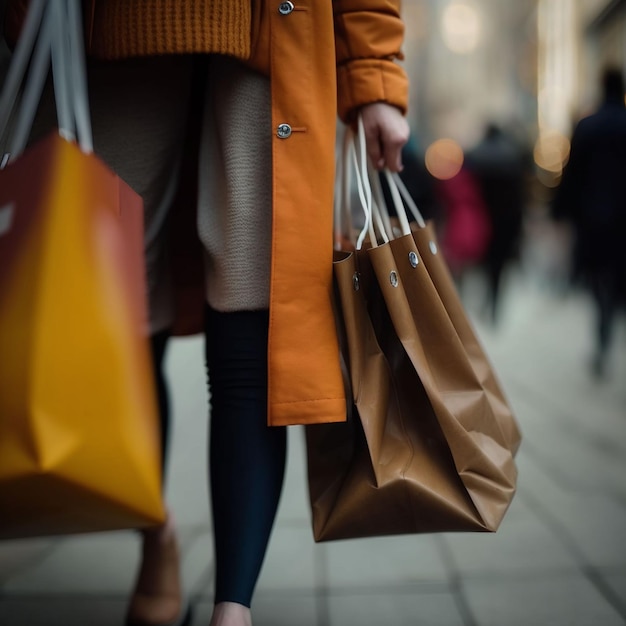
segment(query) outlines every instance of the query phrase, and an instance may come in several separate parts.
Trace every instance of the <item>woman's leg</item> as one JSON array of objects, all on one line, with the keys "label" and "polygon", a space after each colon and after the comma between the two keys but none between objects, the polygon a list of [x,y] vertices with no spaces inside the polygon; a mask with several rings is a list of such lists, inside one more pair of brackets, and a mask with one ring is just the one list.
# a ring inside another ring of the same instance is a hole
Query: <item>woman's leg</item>
[{"label": "woman's leg", "polygon": [[270,261],[272,215],[271,192],[271,121],[270,88],[268,79],[232,59],[217,56],[210,63],[200,158],[199,214],[198,218],[199,234],[206,251],[207,301],[206,347],[211,399],[210,462],[216,557],[215,611],[211,622],[212,626],[243,626],[251,623],[249,608],[270,535],[282,486],[286,449],[286,429],[267,427],[267,353]]},{"label": "woman's leg", "polygon": [[152,358],[153,373],[155,382],[159,417],[160,421],[161,449],[161,454],[162,470],[164,475],[166,474],[167,458],[169,439],[171,415],[169,393],[164,373],[164,360],[170,336],[170,331],[167,329],[152,334],[150,338]]},{"label": "woman's leg", "polygon": [[[162,438],[162,467],[165,474],[170,425],[170,412],[163,364],[172,322],[172,306],[167,254],[166,222],[176,187],[188,107],[192,71],[190,59],[172,58],[137,59],[115,62],[93,62],[89,67],[90,101],[96,153],[141,196],[144,202],[145,254],[149,304],[151,341]],[[141,562],[127,612],[127,624],[135,626],[160,626],[182,623],[184,610],[180,580],[178,546],[173,520],[169,517],[163,526],[142,531]]]},{"label": "woman's leg", "polygon": [[216,564],[215,603],[232,602],[249,607],[268,543],[282,488],[286,451],[286,428],[267,427],[267,348],[268,314],[267,310],[224,313],[209,309],[207,315],[206,348],[211,404],[210,455],[211,490],[215,540]]},{"label": "woman's leg", "polygon": [[[144,203],[145,255],[154,374],[158,397],[162,450],[162,464],[165,471],[170,419],[166,383],[163,373],[163,362],[173,316],[167,254],[166,222],[178,180],[178,165],[181,161],[183,140],[189,105],[192,74],[192,58],[179,56],[111,61],[90,61],[88,67],[89,96],[95,153],[142,197]],[[181,610],[178,548],[172,520],[168,520],[163,526],[143,531],[141,565],[128,611],[127,623],[144,626],[159,626],[177,623]],[[45,90],[30,141],[36,140],[56,127],[54,96],[50,86]]]}]

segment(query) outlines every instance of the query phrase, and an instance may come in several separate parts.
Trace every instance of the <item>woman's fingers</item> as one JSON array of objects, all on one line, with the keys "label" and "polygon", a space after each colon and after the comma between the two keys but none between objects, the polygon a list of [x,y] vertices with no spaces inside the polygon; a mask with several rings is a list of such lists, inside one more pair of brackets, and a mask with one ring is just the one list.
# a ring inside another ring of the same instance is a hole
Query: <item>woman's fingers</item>
[{"label": "woman's fingers", "polygon": [[386,103],[379,102],[366,105],[361,109],[368,155],[374,165],[378,169],[388,168],[396,173],[402,170],[402,149],[409,137],[409,127],[405,118],[399,109]]}]

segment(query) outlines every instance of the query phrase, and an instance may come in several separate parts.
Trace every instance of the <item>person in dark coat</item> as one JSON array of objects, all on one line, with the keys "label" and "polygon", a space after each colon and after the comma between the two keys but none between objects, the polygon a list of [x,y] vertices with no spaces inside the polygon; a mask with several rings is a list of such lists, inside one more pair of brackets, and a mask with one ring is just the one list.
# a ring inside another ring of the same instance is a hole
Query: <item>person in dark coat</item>
[{"label": "person in dark coat", "polygon": [[574,227],[575,237],[573,265],[575,276],[583,281],[591,290],[596,308],[595,351],[592,362],[593,372],[599,376],[604,374],[619,300],[624,294],[623,287],[626,274],[626,114],[624,81],[621,69],[611,68],[604,71],[602,78],[604,100],[597,112],[583,119],[577,124],[572,137],[570,158],[555,196],[553,208],[555,219],[570,219]]},{"label": "person in dark coat", "polygon": [[518,255],[521,236],[523,215],[526,198],[526,169],[523,151],[514,139],[510,137],[498,126],[492,123],[487,126],[484,137],[466,156],[466,166],[473,175],[479,186],[489,217],[491,228],[491,236],[483,260],[483,264],[487,277],[487,304],[492,323],[498,319],[502,275],[508,263]]}]

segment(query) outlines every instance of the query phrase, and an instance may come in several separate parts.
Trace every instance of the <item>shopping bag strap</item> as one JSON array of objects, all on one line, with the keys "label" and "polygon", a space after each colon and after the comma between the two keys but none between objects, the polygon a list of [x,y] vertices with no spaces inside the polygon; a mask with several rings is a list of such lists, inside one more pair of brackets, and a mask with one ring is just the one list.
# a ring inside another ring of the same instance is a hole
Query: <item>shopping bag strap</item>
[{"label": "shopping bag strap", "polygon": [[[425,220],[407,189],[399,174],[384,167],[383,172],[386,179],[395,211],[399,222],[402,235],[411,235],[411,228],[406,209],[407,206],[418,226],[422,228],[426,226]],[[369,177],[369,184],[374,191],[374,197],[371,204],[372,216],[372,223],[376,228],[383,241],[387,242],[394,237],[390,219],[389,212],[380,181],[380,172],[372,165],[371,160],[367,159],[366,167],[361,166],[360,171],[363,178]],[[358,126],[358,142],[365,150],[365,134],[361,115],[359,115]],[[372,240],[372,245],[377,245],[376,237],[370,235]]]},{"label": "shopping bag strap", "polygon": [[373,222],[374,218],[379,219],[380,213],[373,209],[376,202],[375,195],[378,191],[376,187],[372,187],[372,181],[368,169],[368,160],[363,122],[360,115],[357,120],[357,130],[356,134],[350,127],[346,128],[342,154],[343,168],[343,179],[344,191],[343,195],[344,201],[338,212],[351,214],[351,209],[349,201],[350,195],[350,172],[354,172],[356,190],[365,219],[364,224],[357,238],[355,248],[360,251],[367,237],[376,246],[376,233]]},{"label": "shopping bag strap", "polygon": [[[371,246],[377,248],[379,237],[385,244],[395,237],[380,179],[380,173],[373,165],[367,155],[363,117],[358,115],[356,132],[346,126],[342,148],[342,155],[337,164],[335,195],[335,225],[336,243],[346,232],[345,223],[351,224],[350,192],[354,173],[354,182],[361,207],[365,217],[365,222],[355,244],[357,250],[361,249],[367,238]],[[423,228],[426,224],[422,215],[399,175],[385,167],[383,172],[389,188],[394,208],[399,222],[402,235],[411,234],[411,227],[407,211],[407,207],[418,226]]]},{"label": "shopping bag strap", "polygon": [[14,51],[0,99],[0,138],[6,139],[8,124],[22,87],[22,97],[14,128],[11,132],[0,167],[18,157],[24,150],[28,140],[50,66],[52,65],[55,99],[60,135],[73,142],[77,137],[81,149],[87,153],[93,152],[93,144],[88,102],[80,0],[44,0],[30,3],[23,29]]},{"label": "shopping bag strap", "polygon": [[74,96],[70,100],[73,106],[73,119],[75,124],[77,140],[82,151],[86,153],[93,153],[93,141],[91,121],[88,97],[86,66],[82,14],[80,0],[66,0],[68,26],[67,30],[69,47],[64,47],[65,54],[69,56],[66,64],[69,93]]},{"label": "shopping bag strap", "polygon": [[364,142],[360,145],[354,133],[350,127],[346,127],[343,141],[341,158],[337,161],[336,174],[334,216],[335,242],[337,247],[341,247],[341,241],[345,235],[352,241],[352,216],[351,197],[353,174],[360,204],[364,213],[365,223],[354,245],[356,249],[360,249],[365,239],[372,229],[371,222],[372,211],[371,207],[372,199],[372,193],[368,178],[362,171],[365,166],[366,160]]},{"label": "shopping bag strap", "polygon": [[401,210],[402,214],[406,217],[406,212],[404,208],[405,203],[419,227],[424,228],[426,225],[425,219],[407,189],[398,172],[391,172],[387,169],[385,173],[391,192],[395,210],[397,211]]},{"label": "shopping bag strap", "polygon": [[[19,113],[7,148],[0,164],[3,167],[22,142],[25,125],[29,134],[38,102],[39,102],[50,64],[50,45],[51,37],[49,21],[42,20],[48,5],[44,2],[30,2],[23,28],[14,50],[0,97],[0,139],[6,139],[9,121],[18,99],[20,90],[23,84],[23,94]],[[28,67],[28,80],[24,81],[27,74]]]}]

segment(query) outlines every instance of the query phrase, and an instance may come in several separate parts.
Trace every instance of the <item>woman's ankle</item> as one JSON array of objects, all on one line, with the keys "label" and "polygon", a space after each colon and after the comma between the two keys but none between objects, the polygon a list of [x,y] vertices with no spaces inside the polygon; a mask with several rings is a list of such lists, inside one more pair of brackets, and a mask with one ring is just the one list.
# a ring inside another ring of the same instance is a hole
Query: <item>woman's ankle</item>
[{"label": "woman's ankle", "polygon": [[252,626],[251,612],[249,608],[241,604],[234,602],[229,602],[225,601],[216,604],[214,608],[213,614],[211,619],[210,626]]}]

